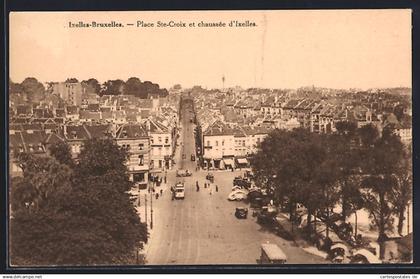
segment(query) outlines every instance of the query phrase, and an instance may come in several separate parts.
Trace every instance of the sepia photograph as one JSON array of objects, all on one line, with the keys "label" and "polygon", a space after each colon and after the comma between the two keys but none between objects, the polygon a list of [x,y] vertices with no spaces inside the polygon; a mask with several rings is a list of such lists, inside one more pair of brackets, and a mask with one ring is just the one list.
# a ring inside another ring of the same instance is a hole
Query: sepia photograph
[{"label": "sepia photograph", "polygon": [[282,267],[293,264],[346,265],[351,264],[374,265],[411,264],[413,260],[412,75],[412,9],[342,10],[247,10],[192,11],[10,12],[9,21],[8,134],[8,167],[7,258],[9,267],[133,267],[226,265],[231,266]]}]

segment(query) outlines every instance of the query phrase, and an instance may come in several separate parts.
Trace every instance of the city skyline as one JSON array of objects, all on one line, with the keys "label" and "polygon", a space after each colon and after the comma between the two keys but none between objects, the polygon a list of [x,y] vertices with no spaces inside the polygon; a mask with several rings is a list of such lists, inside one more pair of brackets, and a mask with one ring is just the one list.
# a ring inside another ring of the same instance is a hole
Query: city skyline
[{"label": "city skyline", "polygon": [[[199,85],[209,88],[223,88],[222,76],[226,77],[224,87],[230,87],[297,88],[305,86],[336,88],[362,88],[411,87],[411,10],[349,10],[343,11],[274,11],[194,12],[182,12],[138,12],[10,13],[10,78],[15,82],[20,82],[27,77],[34,77],[43,82],[60,81],[73,77],[80,80],[95,78],[102,82],[111,79],[127,79],[134,76],[157,83],[162,87],[168,88],[178,83],[185,87]],[[188,22],[228,22],[232,20],[256,22],[257,27],[220,28],[163,28],[129,27],[112,29],[68,28],[69,22],[89,21],[130,23],[139,20],[155,22],[163,19]]]}]

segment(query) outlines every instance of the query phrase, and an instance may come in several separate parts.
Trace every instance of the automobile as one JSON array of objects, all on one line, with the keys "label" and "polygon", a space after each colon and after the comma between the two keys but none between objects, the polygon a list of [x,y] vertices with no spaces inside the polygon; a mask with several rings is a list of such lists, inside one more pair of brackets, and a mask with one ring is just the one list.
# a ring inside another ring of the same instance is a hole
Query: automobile
[{"label": "automobile", "polygon": [[239,176],[240,177],[235,177],[233,181],[233,185],[235,186],[239,186],[241,187],[248,188],[252,186],[251,182],[246,179]]},{"label": "automobile", "polygon": [[257,198],[250,199],[250,207],[253,208],[261,208],[263,205],[263,198],[259,197],[255,197]]},{"label": "automobile", "polygon": [[241,190],[243,188],[239,186],[233,186],[231,190],[233,191],[237,190]]},{"label": "automobile", "polygon": [[244,173],[244,178],[253,178],[254,175],[253,174],[250,170],[246,170]]},{"label": "automobile", "polygon": [[191,161],[195,161],[195,155],[193,154],[191,154]]},{"label": "automobile", "polygon": [[228,195],[228,200],[231,201],[238,201],[245,200],[247,197],[247,191],[245,191],[242,189],[240,190],[236,190],[232,192]]},{"label": "automobile", "polygon": [[353,253],[350,263],[363,264],[379,264],[383,262],[375,255],[369,251],[365,249],[360,249],[354,252]]},{"label": "automobile", "polygon": [[248,208],[244,207],[236,207],[235,212],[235,217],[239,219],[246,219],[248,214]]},{"label": "automobile", "polygon": [[185,197],[185,188],[183,183],[177,183],[174,187],[173,191],[175,199],[184,199]]},{"label": "automobile", "polygon": [[178,169],[176,172],[176,176],[179,177],[185,177],[192,176],[192,174],[187,168],[186,170]]},{"label": "automobile", "polygon": [[207,181],[208,180],[212,183],[214,183],[214,175],[212,173],[208,173],[206,176]]},{"label": "automobile", "polygon": [[292,241],[296,238],[293,232],[293,228],[291,228],[291,225],[289,220],[286,216],[282,214],[278,214],[275,218],[275,222],[273,222],[273,228],[276,234],[280,237],[286,240]]},{"label": "automobile", "polygon": [[276,219],[275,219],[278,213],[277,209],[273,206],[263,206],[259,212],[257,214],[257,221],[259,224],[271,226],[273,228],[275,227]]},{"label": "automobile", "polygon": [[266,244],[261,244],[261,254],[260,258],[258,262],[261,264],[282,264],[286,263],[287,259],[287,257],[283,251],[278,245],[269,243],[264,243]]},{"label": "automobile", "polygon": [[331,248],[333,243],[341,242],[342,241],[334,231],[330,228],[329,227],[328,234],[328,238],[327,235],[327,226],[324,222],[320,221],[311,221],[310,226],[311,224],[311,232],[310,238],[315,245],[319,250],[329,251]]},{"label": "automobile", "polygon": [[344,261],[345,257],[350,255],[349,249],[348,248],[345,244],[341,242],[336,242],[338,243],[334,243],[330,248],[328,255],[332,262],[335,263],[341,263]]}]

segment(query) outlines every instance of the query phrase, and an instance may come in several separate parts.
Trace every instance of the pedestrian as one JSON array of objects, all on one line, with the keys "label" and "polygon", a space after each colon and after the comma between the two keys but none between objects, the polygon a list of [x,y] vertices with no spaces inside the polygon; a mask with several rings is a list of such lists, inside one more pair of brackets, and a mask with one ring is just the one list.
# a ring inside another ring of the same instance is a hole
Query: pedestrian
[{"label": "pedestrian", "polygon": [[163,190],[161,188],[160,190],[160,194],[162,197],[163,193]]},{"label": "pedestrian", "polygon": [[156,193],[155,197],[156,197],[157,200],[159,196],[159,193]]},{"label": "pedestrian", "polygon": [[164,181],[165,185],[167,182],[167,177],[165,173]]},{"label": "pedestrian", "polygon": [[198,193],[199,189],[199,185],[196,185],[196,190]]},{"label": "pedestrian", "polygon": [[204,188],[207,188],[207,183],[205,182],[204,184]]},{"label": "pedestrian", "polygon": [[215,185],[215,189],[217,193],[218,191],[218,185]]}]

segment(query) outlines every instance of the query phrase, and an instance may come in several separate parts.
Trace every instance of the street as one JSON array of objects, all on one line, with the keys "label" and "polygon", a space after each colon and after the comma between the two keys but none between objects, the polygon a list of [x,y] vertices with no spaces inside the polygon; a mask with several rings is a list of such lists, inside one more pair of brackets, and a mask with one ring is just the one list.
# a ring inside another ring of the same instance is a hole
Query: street
[{"label": "street", "polygon": [[[288,257],[287,263],[296,264],[300,263],[304,264],[326,263],[327,261],[315,255],[309,254],[292,242],[283,239],[267,231],[258,225],[250,210],[247,219],[237,219],[234,215],[236,206],[248,206],[241,202],[231,202],[226,199],[231,190],[233,178],[243,172],[218,171],[213,172],[215,180],[211,188],[204,188],[205,177],[208,171],[201,170],[196,172],[196,162],[191,161],[191,154],[195,154],[194,132],[194,124],[190,123],[190,113],[183,109],[182,125],[180,143],[175,158],[176,164],[172,170],[167,172],[168,184],[163,186],[163,196],[158,199],[153,198],[153,228],[150,232],[150,237],[146,252],[147,264],[153,265],[182,264],[256,264],[261,252],[260,247],[261,243],[276,243],[281,247]],[[183,181],[185,185],[185,200],[172,200],[169,187],[179,181]],[[194,174],[190,177],[176,178],[175,173],[177,168],[188,169]],[[200,190],[196,191],[196,180],[199,184]],[[215,191],[215,185],[218,185],[218,192]],[[184,160],[182,155],[185,154]]]}]

